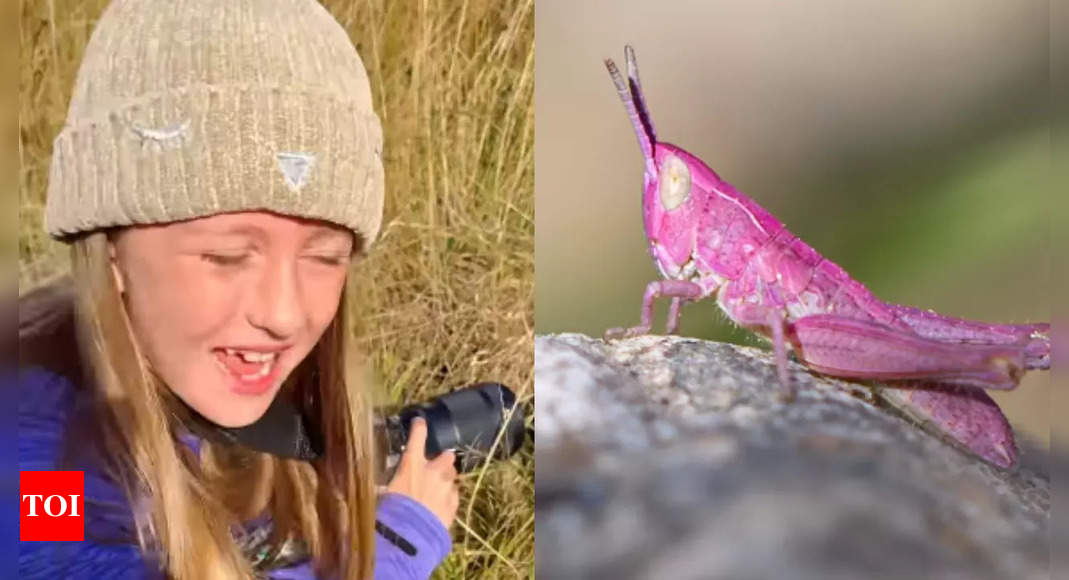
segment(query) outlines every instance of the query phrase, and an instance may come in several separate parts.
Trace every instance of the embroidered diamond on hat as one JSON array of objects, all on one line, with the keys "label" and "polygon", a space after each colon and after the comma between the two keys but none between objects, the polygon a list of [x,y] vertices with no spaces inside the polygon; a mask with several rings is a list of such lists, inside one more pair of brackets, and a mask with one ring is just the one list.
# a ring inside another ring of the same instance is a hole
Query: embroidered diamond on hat
[{"label": "embroidered diamond on hat", "polygon": [[277,154],[278,162],[288,187],[294,192],[298,192],[305,186],[316,159],[314,155],[303,153],[292,153],[285,152]]}]

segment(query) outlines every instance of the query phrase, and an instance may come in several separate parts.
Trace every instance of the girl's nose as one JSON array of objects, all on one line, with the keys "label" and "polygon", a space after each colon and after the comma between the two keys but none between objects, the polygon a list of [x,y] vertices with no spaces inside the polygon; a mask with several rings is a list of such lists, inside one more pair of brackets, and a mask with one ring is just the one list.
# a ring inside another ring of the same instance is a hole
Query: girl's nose
[{"label": "girl's nose", "polygon": [[283,260],[276,260],[267,265],[254,292],[255,296],[250,305],[248,316],[250,323],[266,331],[274,338],[282,340],[290,338],[297,333],[304,317],[302,296],[295,266]]}]

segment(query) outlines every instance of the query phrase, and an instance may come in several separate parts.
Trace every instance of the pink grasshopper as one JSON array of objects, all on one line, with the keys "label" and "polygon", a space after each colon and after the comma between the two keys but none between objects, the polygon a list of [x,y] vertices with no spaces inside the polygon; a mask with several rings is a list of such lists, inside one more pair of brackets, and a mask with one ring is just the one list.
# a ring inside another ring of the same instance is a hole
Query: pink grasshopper
[{"label": "pink grasshopper", "polygon": [[680,148],[658,140],[642,93],[634,52],[629,45],[625,49],[628,77],[627,84],[611,59],[604,61],[629,115],[645,160],[643,214],[650,252],[664,279],[648,283],[642,305],[641,324],[632,328],[607,330],[606,338],[647,334],[652,328],[652,305],[658,297],[672,297],[665,332],[676,333],[682,303],[713,297],[731,320],[771,340],[783,399],[794,399],[794,387],[788,379],[787,347],[813,371],[837,377],[891,381],[898,388],[886,389],[909,413],[928,422],[987,461],[1008,468],[1017,462],[1012,430],[997,405],[982,389],[1015,389],[1025,370],[1050,368],[1049,324],[992,324],[949,317],[910,307],[884,302],[789,231],[765,209],[727,183],[697,157]]}]

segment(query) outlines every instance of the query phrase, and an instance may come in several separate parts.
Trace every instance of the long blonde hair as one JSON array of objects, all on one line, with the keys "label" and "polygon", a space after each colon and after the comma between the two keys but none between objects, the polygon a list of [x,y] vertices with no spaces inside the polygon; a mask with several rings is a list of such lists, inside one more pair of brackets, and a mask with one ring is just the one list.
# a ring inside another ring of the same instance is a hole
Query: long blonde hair
[{"label": "long blonde hair", "polygon": [[[101,467],[121,485],[133,509],[139,545],[145,554],[156,554],[169,576],[177,580],[252,578],[254,572],[232,536],[231,528],[268,510],[273,519],[275,546],[286,540],[303,540],[316,563],[317,574],[348,580],[362,580],[372,575],[375,498],[375,464],[371,406],[349,329],[353,314],[353,275],[348,276],[338,312],[313,351],[294,372],[278,396],[294,395],[321,427],[324,454],[318,459],[307,462],[202,440],[200,459],[177,438],[182,416],[174,402],[176,398],[151,372],[138,346],[125,306],[109,266],[108,233],[98,230],[73,241],[71,252],[78,326],[84,355],[91,370],[94,399],[91,421],[68,431],[68,442],[76,447],[94,436],[105,462]],[[96,431],[85,438],[86,428]]]}]

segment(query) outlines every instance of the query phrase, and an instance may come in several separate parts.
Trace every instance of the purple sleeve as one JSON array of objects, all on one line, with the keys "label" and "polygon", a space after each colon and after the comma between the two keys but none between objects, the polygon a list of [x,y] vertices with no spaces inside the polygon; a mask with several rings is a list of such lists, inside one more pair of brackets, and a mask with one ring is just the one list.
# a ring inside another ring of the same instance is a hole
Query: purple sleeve
[{"label": "purple sleeve", "polygon": [[[452,545],[450,534],[441,521],[427,508],[412,498],[396,493],[385,493],[380,499],[376,514],[375,555],[375,580],[425,580],[449,553]],[[306,562],[299,565],[270,571],[267,576],[274,580],[310,580],[315,578],[311,564]],[[198,455],[201,441],[197,437],[189,434],[181,434],[180,439]]]},{"label": "purple sleeve", "polygon": [[377,511],[378,530],[376,536],[375,580],[424,580],[430,577],[431,573],[451,551],[452,543],[448,530],[438,518],[424,506],[415,500],[401,494],[387,493],[382,496]]},{"label": "purple sleeve", "polygon": [[[446,528],[436,516],[420,503],[402,494],[386,493],[381,499],[376,513],[377,527],[375,538],[375,549],[374,580],[426,580],[451,550],[451,538]],[[312,580],[316,578],[310,561],[292,567],[270,571],[267,577],[273,580]]]}]

